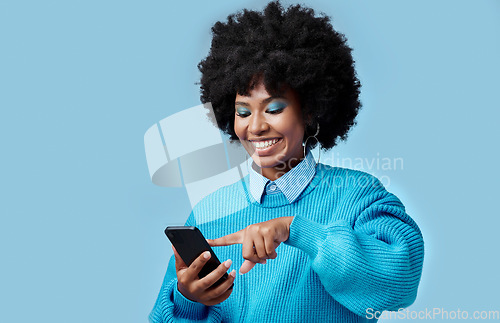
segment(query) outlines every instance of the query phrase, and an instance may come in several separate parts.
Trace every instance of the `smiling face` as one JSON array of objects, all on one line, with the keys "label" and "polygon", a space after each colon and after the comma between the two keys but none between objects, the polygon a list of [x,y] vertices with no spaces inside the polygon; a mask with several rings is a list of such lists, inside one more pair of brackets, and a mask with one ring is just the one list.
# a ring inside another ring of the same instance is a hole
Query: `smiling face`
[{"label": "smiling face", "polygon": [[250,91],[248,96],[237,95],[235,101],[235,113],[234,130],[240,141],[257,166],[261,168],[262,175],[270,179],[274,180],[298,164],[303,157],[303,148],[302,144],[304,133],[304,124],[298,95],[293,90],[289,89],[279,96],[271,96],[265,88],[264,84],[261,82]]}]

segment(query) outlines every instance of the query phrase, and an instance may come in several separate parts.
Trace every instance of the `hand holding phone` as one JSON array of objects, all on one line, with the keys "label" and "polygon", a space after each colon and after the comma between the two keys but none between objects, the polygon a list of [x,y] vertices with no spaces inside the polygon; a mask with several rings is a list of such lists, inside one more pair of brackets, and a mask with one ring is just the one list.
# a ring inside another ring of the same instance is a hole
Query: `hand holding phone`
[{"label": "hand holding phone", "polygon": [[235,276],[235,269],[228,276],[227,271],[231,264],[231,260],[228,260],[221,264],[203,236],[197,228],[193,227],[167,227],[165,233],[172,243],[175,257],[178,282],[178,289],[186,298],[209,306],[217,304],[225,300],[230,296]]}]

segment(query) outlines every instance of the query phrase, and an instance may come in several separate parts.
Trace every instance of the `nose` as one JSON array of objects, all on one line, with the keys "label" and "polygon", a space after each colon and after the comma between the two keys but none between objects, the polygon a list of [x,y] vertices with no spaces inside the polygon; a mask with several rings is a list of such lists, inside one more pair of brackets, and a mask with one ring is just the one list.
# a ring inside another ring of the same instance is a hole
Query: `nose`
[{"label": "nose", "polygon": [[259,135],[269,130],[269,125],[266,120],[265,117],[257,113],[258,114],[253,114],[249,117],[251,118],[248,127],[250,132],[254,135]]}]

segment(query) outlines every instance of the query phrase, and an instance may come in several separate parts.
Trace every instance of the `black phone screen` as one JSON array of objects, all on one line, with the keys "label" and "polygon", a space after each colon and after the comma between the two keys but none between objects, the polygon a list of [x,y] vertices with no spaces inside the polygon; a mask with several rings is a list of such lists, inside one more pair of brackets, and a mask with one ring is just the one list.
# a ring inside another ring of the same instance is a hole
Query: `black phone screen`
[{"label": "black phone screen", "polygon": [[[191,226],[169,226],[165,229],[165,233],[186,265],[190,266],[192,262],[204,252],[208,250],[211,254],[211,257],[201,270],[198,275],[199,278],[203,278],[219,266],[220,262],[210,246],[198,228]],[[226,273],[216,282],[211,286],[217,286],[228,278],[228,274]]]}]

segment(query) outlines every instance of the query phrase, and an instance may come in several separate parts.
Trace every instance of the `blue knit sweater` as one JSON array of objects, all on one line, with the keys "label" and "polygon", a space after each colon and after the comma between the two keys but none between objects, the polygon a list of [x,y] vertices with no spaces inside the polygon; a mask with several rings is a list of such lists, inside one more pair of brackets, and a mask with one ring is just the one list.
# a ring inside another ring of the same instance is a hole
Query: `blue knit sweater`
[{"label": "blue knit sweater", "polygon": [[[254,200],[248,190],[248,176],[236,183],[222,188],[208,196],[195,206],[186,223],[198,227],[207,239],[214,239],[238,231],[252,224],[283,216],[294,216],[290,229],[290,237],[276,249],[278,258],[267,260],[267,264],[257,264],[249,273],[236,276],[233,291],[228,299],[215,306],[208,306],[188,300],[178,291],[174,256],[170,261],[159,295],[149,318],[151,322],[207,321],[212,322],[370,322],[376,311],[393,310],[408,306],[414,302],[421,275],[424,253],[422,235],[416,223],[406,214],[404,206],[398,198],[386,190],[377,178],[367,173],[355,170],[318,164],[315,176],[297,199],[290,205],[283,194],[264,195],[261,205]],[[232,259],[236,272],[243,263],[241,244],[213,248],[220,260]]]}]

